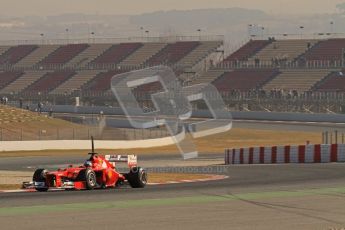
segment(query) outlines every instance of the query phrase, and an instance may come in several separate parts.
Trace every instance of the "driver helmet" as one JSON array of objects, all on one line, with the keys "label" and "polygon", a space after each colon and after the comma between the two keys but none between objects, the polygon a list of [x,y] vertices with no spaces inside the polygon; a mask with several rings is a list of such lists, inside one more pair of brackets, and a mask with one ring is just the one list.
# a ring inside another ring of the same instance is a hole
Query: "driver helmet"
[{"label": "driver helmet", "polygon": [[85,160],[84,166],[87,167],[92,167],[92,162],[88,160],[86,162]]}]

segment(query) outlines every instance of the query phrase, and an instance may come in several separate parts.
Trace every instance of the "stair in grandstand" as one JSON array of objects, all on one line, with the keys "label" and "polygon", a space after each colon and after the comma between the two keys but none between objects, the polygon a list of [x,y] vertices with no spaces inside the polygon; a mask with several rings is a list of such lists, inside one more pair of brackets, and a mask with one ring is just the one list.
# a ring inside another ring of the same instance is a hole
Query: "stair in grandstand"
[{"label": "stair in grandstand", "polygon": [[81,89],[83,85],[90,81],[91,80],[99,74],[101,72],[98,70],[81,70],[83,71],[79,71],[73,76],[60,85],[52,91],[49,93],[52,94],[65,95],[69,95],[75,91]]},{"label": "stair in grandstand", "polygon": [[167,44],[168,43],[144,43],[142,47],[137,50],[122,61],[119,65],[124,66],[140,66],[142,65],[149,59],[163,49]]},{"label": "stair in grandstand", "polygon": [[19,45],[17,46],[13,46],[11,47],[0,56],[0,64],[3,65],[14,65],[26,56],[28,55],[36,49],[39,47],[36,45]]},{"label": "stair in grandstand", "polygon": [[276,89],[289,90],[296,90],[301,92],[308,91],[318,82],[327,76],[332,70],[326,69],[291,69],[289,70],[281,70],[281,74],[276,77],[263,86],[263,89],[268,91]]},{"label": "stair in grandstand", "polygon": [[94,60],[101,55],[113,45],[111,44],[90,44],[89,47],[82,52],[80,53],[67,63],[66,62],[65,67],[84,67],[86,66]]},{"label": "stair in grandstand", "polygon": [[59,45],[41,45],[31,53],[15,64],[15,67],[30,67],[34,66],[38,63],[42,61],[44,59],[49,55],[55,51],[61,46]]},{"label": "stair in grandstand", "polygon": [[23,90],[30,85],[35,82],[39,79],[46,74],[46,71],[25,71],[25,73],[18,78],[0,91],[0,93],[4,94],[17,93],[21,92]]}]

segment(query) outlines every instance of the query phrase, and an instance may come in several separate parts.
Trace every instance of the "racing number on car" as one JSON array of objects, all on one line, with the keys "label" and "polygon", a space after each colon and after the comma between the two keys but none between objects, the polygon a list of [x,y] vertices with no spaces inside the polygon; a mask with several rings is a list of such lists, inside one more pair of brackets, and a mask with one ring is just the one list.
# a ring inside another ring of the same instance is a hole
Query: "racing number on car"
[{"label": "racing number on car", "polygon": [[[133,71],[113,76],[111,83],[111,88],[117,100],[128,119],[131,125],[135,128],[141,129],[157,127],[164,124],[181,153],[184,159],[195,158],[198,154],[194,144],[189,138],[185,138],[188,131],[194,139],[195,138],[206,136],[230,130],[232,126],[232,118],[230,112],[226,110],[225,104],[221,96],[215,87],[210,84],[200,84],[187,87],[182,87],[171,68],[163,66],[159,66],[141,70]],[[135,87],[155,82],[159,82],[163,88],[163,92],[155,93],[151,95],[151,99],[155,107],[155,111],[149,112],[145,112],[140,106],[135,96],[132,91]],[[193,123],[186,126],[182,123],[191,117],[193,112],[191,102],[199,100],[203,100],[208,108],[208,113],[212,118],[205,121]]]}]

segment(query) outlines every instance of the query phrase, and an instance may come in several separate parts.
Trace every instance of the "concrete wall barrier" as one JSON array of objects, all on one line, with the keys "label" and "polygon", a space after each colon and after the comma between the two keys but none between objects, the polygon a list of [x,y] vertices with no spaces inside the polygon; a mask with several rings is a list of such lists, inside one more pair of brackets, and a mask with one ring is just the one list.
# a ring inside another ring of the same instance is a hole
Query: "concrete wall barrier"
[{"label": "concrete wall barrier", "polygon": [[225,156],[224,160],[226,165],[235,164],[272,164],[279,163],[277,164],[288,163],[317,163],[340,162],[345,162],[345,144],[321,144],[316,145],[309,145],[289,146],[291,145],[283,146],[261,147],[254,147],[235,149],[225,149]]},{"label": "concrete wall barrier", "polygon": [[[0,142],[0,151],[29,151],[52,150],[89,150],[91,147],[91,142],[88,140],[44,140],[40,141],[4,141]],[[98,149],[121,149],[142,148],[159,147],[164,146],[171,145],[175,144],[175,141],[182,141],[186,134],[182,132],[174,137],[167,137],[154,139],[138,140],[125,140],[121,141],[103,140],[95,140],[95,147]]]}]

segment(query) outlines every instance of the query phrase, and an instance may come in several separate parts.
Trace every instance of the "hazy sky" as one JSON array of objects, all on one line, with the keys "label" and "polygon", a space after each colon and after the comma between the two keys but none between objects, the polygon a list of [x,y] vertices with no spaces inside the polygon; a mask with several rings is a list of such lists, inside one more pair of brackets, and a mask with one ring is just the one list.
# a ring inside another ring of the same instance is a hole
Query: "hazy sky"
[{"label": "hazy sky", "polygon": [[242,8],[260,9],[270,13],[280,14],[285,13],[292,14],[296,13],[301,14],[308,13],[331,13],[335,12],[335,4],[345,2],[345,0],[126,0],[122,1],[116,0],[0,0],[1,7],[0,12],[1,15],[15,16],[28,15],[52,15],[64,13],[119,14],[136,14],[161,10],[186,9],[215,8],[244,7]]}]

